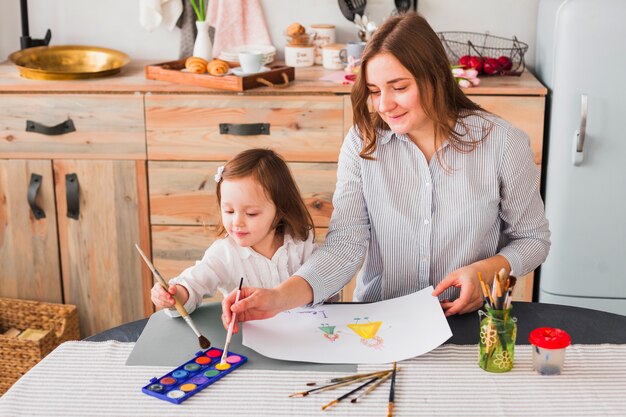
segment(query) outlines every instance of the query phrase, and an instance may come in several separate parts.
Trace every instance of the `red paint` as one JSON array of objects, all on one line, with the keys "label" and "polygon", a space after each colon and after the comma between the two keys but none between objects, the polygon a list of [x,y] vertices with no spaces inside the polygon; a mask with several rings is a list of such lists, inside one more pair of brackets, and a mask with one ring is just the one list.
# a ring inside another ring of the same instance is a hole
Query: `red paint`
[{"label": "red paint", "polygon": [[221,357],[222,353],[218,350],[216,349],[210,349],[210,350],[206,352],[206,356],[213,358]]}]

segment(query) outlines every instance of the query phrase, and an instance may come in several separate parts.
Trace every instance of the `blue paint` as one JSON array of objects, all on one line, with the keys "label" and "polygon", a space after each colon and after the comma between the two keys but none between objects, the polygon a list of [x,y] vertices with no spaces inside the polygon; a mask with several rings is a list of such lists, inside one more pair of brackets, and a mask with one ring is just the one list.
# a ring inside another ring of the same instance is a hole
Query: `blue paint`
[{"label": "blue paint", "polygon": [[[152,378],[148,384],[142,388],[142,392],[153,397],[176,404],[180,404],[198,392],[222,378],[241,366],[249,359],[241,354],[235,354],[241,357],[241,360],[233,364],[227,369],[222,371],[216,369],[215,365],[219,364],[223,350],[215,348],[211,348],[207,351],[201,351],[197,352],[195,357],[168,373],[158,378]],[[172,377],[176,379],[176,383],[169,385],[163,385],[158,382],[166,377]],[[194,390],[187,392],[181,391],[180,386],[189,383],[197,385]],[[207,357],[212,360],[206,364],[197,364],[196,359],[201,356]],[[208,351],[219,351],[219,356],[212,352],[215,357],[209,357]],[[230,355],[235,353],[229,351]]]}]

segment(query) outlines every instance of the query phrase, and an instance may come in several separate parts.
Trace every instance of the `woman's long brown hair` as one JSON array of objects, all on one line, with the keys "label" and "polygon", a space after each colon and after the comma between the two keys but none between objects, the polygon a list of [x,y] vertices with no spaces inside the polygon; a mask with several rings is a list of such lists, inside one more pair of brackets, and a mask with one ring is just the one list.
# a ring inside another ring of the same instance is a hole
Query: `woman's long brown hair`
[{"label": "woman's long brown hair", "polygon": [[[455,149],[465,152],[470,152],[488,135],[488,130],[483,132],[480,138],[469,138],[468,127],[463,123],[463,119],[472,114],[476,114],[483,110],[465,95],[453,77],[446,53],[437,35],[423,17],[416,13],[409,13],[392,17],[385,21],[367,44],[362,57],[360,73],[352,90],[351,96],[354,122],[364,142],[360,155],[364,159],[374,159],[372,155],[376,149],[376,132],[390,128],[376,112],[372,112],[368,104],[370,93],[367,85],[366,74],[368,62],[376,55],[386,53],[393,55],[414,77],[417,83],[424,112],[434,125],[436,146],[447,138]],[[455,125],[458,120],[464,131],[460,132],[455,130]]]},{"label": "woman's long brown hair", "polygon": [[[223,180],[238,179],[246,177],[251,177],[262,186],[266,195],[275,205],[277,211],[273,226],[280,235],[286,231],[299,240],[307,240],[309,233],[315,233],[312,218],[308,211],[297,186],[285,161],[274,150],[254,148],[239,153],[225,164],[221,178],[218,182],[216,189],[218,204],[221,211],[221,185]],[[224,233],[225,229],[220,217],[218,231],[220,235]]]}]

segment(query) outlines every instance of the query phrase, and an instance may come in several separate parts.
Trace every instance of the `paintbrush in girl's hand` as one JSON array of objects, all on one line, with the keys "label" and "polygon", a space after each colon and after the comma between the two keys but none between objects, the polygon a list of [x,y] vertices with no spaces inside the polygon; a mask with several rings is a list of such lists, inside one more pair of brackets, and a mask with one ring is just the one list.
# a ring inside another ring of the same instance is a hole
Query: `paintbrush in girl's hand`
[{"label": "paintbrush in girl's hand", "polygon": [[[228,350],[231,340],[235,322],[236,320],[236,314],[233,313],[233,315],[229,324],[226,341],[224,346],[223,353],[221,359],[220,364],[225,364],[226,362],[227,354]],[[243,282],[243,277],[241,277],[240,283],[236,294],[235,305],[239,300],[242,286]]]},{"label": "paintbrush in girl's hand", "polygon": [[[173,296],[175,303],[175,307],[181,316],[193,331],[198,338],[199,343],[202,349],[208,349],[211,345],[210,341],[204,336],[200,333],[186,310],[174,294]],[[145,255],[136,243],[135,246],[142,258],[152,272],[157,282],[168,292],[168,286],[164,279]]]}]

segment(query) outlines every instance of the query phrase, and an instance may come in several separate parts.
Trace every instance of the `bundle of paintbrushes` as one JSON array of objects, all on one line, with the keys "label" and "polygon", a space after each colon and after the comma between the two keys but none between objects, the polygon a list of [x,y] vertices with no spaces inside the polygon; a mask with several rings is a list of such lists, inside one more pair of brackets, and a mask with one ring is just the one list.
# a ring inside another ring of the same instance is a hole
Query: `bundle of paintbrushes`
[{"label": "bundle of paintbrushes", "polygon": [[317,387],[305,391],[292,394],[288,397],[303,397],[314,394],[345,387],[358,383],[359,385],[326,404],[322,406],[322,410],[327,410],[344,400],[349,399],[351,403],[356,403],[362,400],[366,396],[388,380],[391,380],[388,408],[388,416],[392,415],[395,393],[395,387],[396,373],[398,369],[395,361],[393,367],[394,368],[380,371],[334,378],[320,382],[313,382],[307,383],[307,386],[313,386]]},{"label": "bundle of paintbrushes", "polygon": [[514,286],[516,282],[516,278],[508,275],[504,268],[494,275],[492,285],[490,291],[488,284],[485,283],[480,272],[478,272],[478,276],[483,294],[484,300],[486,307],[495,310],[506,310],[511,307],[512,293]]},{"label": "bundle of paintbrushes", "polygon": [[516,278],[508,275],[505,269],[501,269],[494,277],[491,288],[484,281],[479,271],[478,276],[483,294],[485,306],[485,311],[478,311],[481,318],[480,327],[479,352],[479,366],[483,369],[490,372],[505,372],[513,369],[514,349],[517,328],[516,319],[510,316],[513,287],[516,282]]}]

